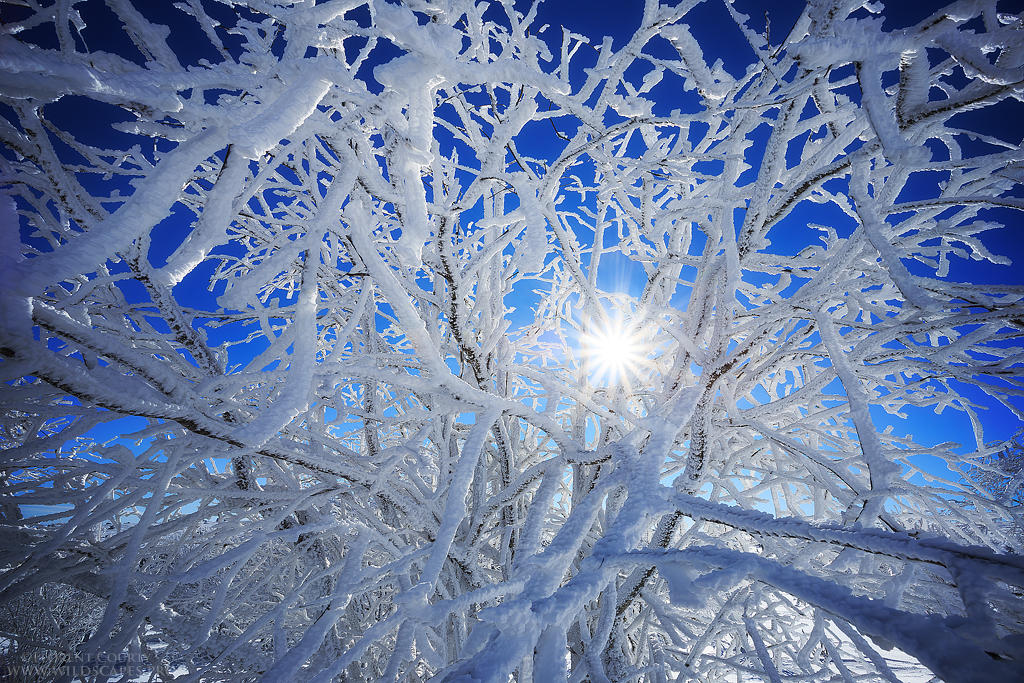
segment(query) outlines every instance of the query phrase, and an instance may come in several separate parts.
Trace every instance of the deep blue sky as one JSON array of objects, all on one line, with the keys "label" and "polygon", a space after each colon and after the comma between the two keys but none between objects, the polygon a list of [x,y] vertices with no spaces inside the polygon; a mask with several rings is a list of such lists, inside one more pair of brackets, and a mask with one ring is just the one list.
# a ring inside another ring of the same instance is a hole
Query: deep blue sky
[{"label": "deep blue sky", "polygon": [[[548,0],[541,5],[538,24],[548,23],[554,28],[543,36],[555,47],[560,35],[558,25],[590,37],[597,47],[605,34],[613,37],[615,47],[620,47],[639,25],[643,4],[635,0],[622,1]],[[740,75],[754,56],[720,2],[711,0],[691,12],[693,30],[711,60],[722,59],[727,71]],[[139,140],[111,130],[110,122],[132,118],[115,108],[76,96],[47,107],[47,113],[55,123],[83,139],[118,146],[138,144]],[[150,19],[171,25],[172,45],[182,64],[191,65],[202,59],[217,61],[220,57],[208,48],[196,23],[173,8],[171,1],[135,1],[136,6]],[[139,62],[142,56],[118,31],[104,30],[114,18],[101,2],[87,2],[78,6],[89,25],[83,35],[90,49],[116,53]],[[737,0],[736,8],[751,16],[756,31],[764,32],[766,15],[772,42],[777,44],[793,25],[803,3],[781,0],[765,2]],[[1023,132],[1024,106],[1006,104],[966,115],[969,125],[981,132],[1020,144]],[[1018,212],[991,208],[987,217],[1005,223],[1008,227],[988,233],[985,241],[993,251],[1024,262],[1024,240],[1020,239],[1022,223]],[[958,261],[951,270],[950,279],[991,284],[1024,284],[1024,268]],[[933,443],[948,440],[965,441],[966,419],[948,412],[940,419],[925,415],[908,422],[912,429],[927,430],[916,435],[920,443]],[[643,281],[642,271],[624,258],[606,260],[600,284],[607,289],[636,294]],[[894,0],[885,3],[885,19],[887,28],[900,28],[918,20],[947,3]],[[171,216],[155,230],[152,259],[159,264],[189,231],[188,220],[181,214]],[[185,303],[208,310],[216,308],[215,298],[206,292],[206,280],[213,268],[207,263],[190,276],[175,292]],[[802,207],[775,233],[779,243],[798,248],[807,234],[800,224],[832,220],[814,207]],[[990,418],[994,436],[1010,437],[1020,426],[1007,410],[996,408]],[[692,96],[663,89],[657,106],[667,112],[678,107],[687,112],[695,105]],[[518,299],[506,302],[520,310],[512,319],[520,323],[528,319],[532,301],[528,287],[522,287]],[[372,68],[398,54],[397,50],[383,46],[360,74],[372,79]],[[232,23],[230,11],[219,5],[204,3],[226,26]],[[582,68],[597,56],[581,48],[575,73],[582,78]],[[54,40],[43,31],[22,36],[50,48]],[[1000,3],[1005,11],[1020,11],[1021,3]],[[14,18],[18,8],[5,5],[3,11]],[[125,285],[127,295],[132,296],[130,285]],[[371,82],[371,90],[380,86]]]}]

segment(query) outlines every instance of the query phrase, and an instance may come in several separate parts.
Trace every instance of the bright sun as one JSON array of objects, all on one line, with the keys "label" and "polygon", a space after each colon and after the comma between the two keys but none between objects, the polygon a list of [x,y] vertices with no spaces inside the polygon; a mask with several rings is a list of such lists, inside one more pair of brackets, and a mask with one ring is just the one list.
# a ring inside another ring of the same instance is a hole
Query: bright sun
[{"label": "bright sun", "polygon": [[583,334],[581,338],[581,348],[584,358],[590,365],[595,379],[600,382],[615,383],[622,382],[635,372],[642,359],[642,345],[638,336],[624,325],[610,323],[605,326]]}]

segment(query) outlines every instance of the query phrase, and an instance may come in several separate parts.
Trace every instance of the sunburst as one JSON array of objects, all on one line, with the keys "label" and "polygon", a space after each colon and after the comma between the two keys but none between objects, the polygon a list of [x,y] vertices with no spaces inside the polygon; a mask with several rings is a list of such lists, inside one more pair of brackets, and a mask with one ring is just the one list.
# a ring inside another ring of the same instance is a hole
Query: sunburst
[{"label": "sunburst", "polygon": [[636,375],[644,360],[645,346],[640,334],[623,320],[609,320],[593,326],[583,332],[580,338],[580,347],[583,358],[588,368],[592,383],[606,385],[616,385],[628,383]]}]

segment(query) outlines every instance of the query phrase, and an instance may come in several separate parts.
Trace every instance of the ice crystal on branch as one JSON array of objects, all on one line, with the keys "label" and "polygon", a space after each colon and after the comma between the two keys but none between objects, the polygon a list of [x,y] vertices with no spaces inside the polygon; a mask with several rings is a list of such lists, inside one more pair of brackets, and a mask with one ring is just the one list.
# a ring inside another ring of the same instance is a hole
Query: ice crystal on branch
[{"label": "ice crystal on branch", "polygon": [[[987,415],[999,410],[1020,420],[1022,288],[971,282],[965,262],[1010,263],[989,237],[1021,209],[1021,148],[977,122],[1018,110],[1024,77],[1021,20],[991,2],[958,1],[902,29],[888,29],[875,2],[812,0],[787,28],[722,0],[636,7],[635,34],[601,41],[546,22],[546,5],[491,1],[185,1],[178,3],[4,1],[0,39],[3,421],[0,433],[0,617],[7,654],[32,652],[66,624],[84,632],[76,657],[134,653],[164,680],[546,680],[902,679],[913,667],[947,680],[1009,680],[1022,675],[1019,447],[1006,448]],[[961,443],[936,443],[928,432],[949,419],[971,426]],[[710,56],[727,43],[741,70]],[[34,615],[56,600],[49,622]]]}]

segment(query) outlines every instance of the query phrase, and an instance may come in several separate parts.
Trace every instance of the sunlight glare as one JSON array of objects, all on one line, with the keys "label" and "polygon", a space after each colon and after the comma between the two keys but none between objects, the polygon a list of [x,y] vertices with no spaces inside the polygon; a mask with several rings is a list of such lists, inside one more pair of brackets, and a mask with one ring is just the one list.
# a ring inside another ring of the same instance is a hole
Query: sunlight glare
[{"label": "sunlight glare", "polygon": [[623,381],[636,370],[642,358],[641,341],[636,334],[621,324],[609,324],[604,327],[584,334],[581,340],[584,356],[591,366],[595,379],[600,382],[617,383]]}]

